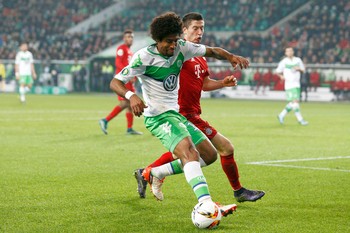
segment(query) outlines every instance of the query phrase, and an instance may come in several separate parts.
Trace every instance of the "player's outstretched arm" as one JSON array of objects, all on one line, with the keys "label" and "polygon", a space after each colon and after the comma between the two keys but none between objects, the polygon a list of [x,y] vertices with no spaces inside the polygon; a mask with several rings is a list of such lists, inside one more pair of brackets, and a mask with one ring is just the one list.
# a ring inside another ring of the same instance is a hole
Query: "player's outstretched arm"
[{"label": "player's outstretched arm", "polygon": [[224,87],[230,87],[235,86],[237,85],[237,81],[235,77],[232,75],[229,76],[227,76],[222,80],[214,80],[208,77],[205,78],[204,77],[202,90],[205,91],[211,91],[223,88]]},{"label": "player's outstretched arm", "polygon": [[246,58],[236,55],[233,54],[222,48],[218,47],[206,47],[206,54],[203,56],[208,57],[212,57],[221,60],[228,60],[235,69],[238,65],[241,69],[246,68],[249,66],[249,62]]},{"label": "player's outstretched arm", "polygon": [[130,102],[130,106],[134,115],[139,116],[137,117],[141,116],[144,111],[144,107],[145,109],[147,107],[141,99],[134,93],[130,91],[126,88],[124,83],[122,81],[115,78],[114,77],[110,83],[110,87],[112,91],[113,91],[120,96],[122,96],[129,100]]}]

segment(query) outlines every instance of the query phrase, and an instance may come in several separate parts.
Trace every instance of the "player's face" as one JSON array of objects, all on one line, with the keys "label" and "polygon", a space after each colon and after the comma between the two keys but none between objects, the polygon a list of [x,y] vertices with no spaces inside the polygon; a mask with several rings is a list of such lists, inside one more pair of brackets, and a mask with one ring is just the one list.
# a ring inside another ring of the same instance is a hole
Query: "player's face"
[{"label": "player's face", "polygon": [[27,51],[28,49],[28,45],[26,44],[22,44],[20,48],[22,51]]},{"label": "player's face", "polygon": [[160,41],[157,41],[157,48],[160,54],[164,56],[170,57],[174,55],[175,47],[176,49],[177,42],[180,37],[179,35],[175,34],[174,35],[170,35],[164,38]]},{"label": "player's face", "polygon": [[294,52],[293,48],[286,48],[285,53],[286,56],[290,58],[293,57],[294,53]]},{"label": "player's face", "polygon": [[188,27],[184,27],[183,31],[185,40],[195,43],[200,43],[203,35],[204,33],[204,20],[192,20],[189,26]]},{"label": "player's face", "polygon": [[134,37],[133,33],[128,33],[124,35],[124,41],[126,45],[130,47],[132,45]]}]

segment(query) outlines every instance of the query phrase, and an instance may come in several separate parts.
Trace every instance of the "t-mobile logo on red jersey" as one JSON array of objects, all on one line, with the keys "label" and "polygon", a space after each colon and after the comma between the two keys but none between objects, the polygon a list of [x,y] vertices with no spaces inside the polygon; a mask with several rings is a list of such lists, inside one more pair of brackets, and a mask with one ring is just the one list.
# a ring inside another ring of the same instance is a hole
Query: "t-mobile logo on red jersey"
[{"label": "t-mobile logo on red jersey", "polygon": [[198,77],[196,78],[200,78],[201,71],[200,66],[201,65],[197,64],[194,66],[196,76]]}]

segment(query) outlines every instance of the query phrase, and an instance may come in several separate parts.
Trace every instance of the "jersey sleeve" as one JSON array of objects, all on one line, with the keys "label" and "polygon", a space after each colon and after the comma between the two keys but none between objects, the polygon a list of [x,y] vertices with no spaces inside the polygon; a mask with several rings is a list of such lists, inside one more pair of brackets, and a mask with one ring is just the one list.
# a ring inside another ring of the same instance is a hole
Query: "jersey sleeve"
[{"label": "jersey sleeve", "polygon": [[34,63],[33,54],[31,52],[30,55],[29,62],[33,64]]},{"label": "jersey sleeve", "polygon": [[137,77],[145,73],[146,66],[144,66],[141,58],[141,54],[140,53],[136,53],[132,58],[129,64],[125,67],[118,73],[113,77],[125,83],[129,82],[130,80],[136,76]]},{"label": "jersey sleeve", "polygon": [[17,53],[16,56],[15,60],[15,64],[19,64],[20,62],[20,53]]},{"label": "jersey sleeve", "polygon": [[182,53],[183,53],[185,61],[190,59],[194,57],[202,57],[205,55],[206,51],[206,46],[201,44],[196,44],[188,41],[180,40],[178,42],[178,47],[179,45]]},{"label": "jersey sleeve", "polygon": [[283,60],[281,61],[280,61],[276,70],[276,73],[283,73],[284,67],[284,60]]}]

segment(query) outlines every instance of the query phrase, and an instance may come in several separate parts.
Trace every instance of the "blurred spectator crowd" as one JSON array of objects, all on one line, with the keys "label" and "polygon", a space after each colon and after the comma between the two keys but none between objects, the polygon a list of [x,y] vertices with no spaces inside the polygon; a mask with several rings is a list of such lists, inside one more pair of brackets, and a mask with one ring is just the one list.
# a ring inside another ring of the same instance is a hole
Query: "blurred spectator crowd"
[{"label": "blurred spectator crowd", "polygon": [[20,41],[28,41],[35,58],[43,60],[53,59],[70,60],[78,58],[83,60],[114,44],[113,40],[106,40],[105,31],[122,31],[126,28],[131,28],[137,31],[147,31],[151,20],[155,16],[170,9],[181,15],[194,11],[201,12],[206,19],[206,31],[234,31],[241,32],[226,39],[212,33],[207,33],[203,39],[203,44],[223,47],[233,52],[248,57],[253,63],[265,63],[278,62],[283,55],[283,48],[288,45],[295,48],[296,55],[301,57],[306,64],[311,63],[319,64],[332,63],[350,64],[350,2],[346,0],[325,0],[311,1],[310,6],[288,21],[271,29],[267,36],[263,37],[259,32],[268,29],[281,19],[307,2],[303,0],[238,0],[233,4],[226,0],[219,1],[213,0],[196,0],[192,1],[178,0],[161,1],[157,0],[144,0],[97,28],[83,34],[65,34],[66,30],[90,16],[113,4],[113,0],[93,0],[89,1],[77,0],[4,0],[0,6],[1,14],[0,29],[0,59],[14,59]]},{"label": "blurred spectator crowd", "polygon": [[257,33],[249,36],[239,35],[235,35],[227,39],[221,39],[212,34],[205,37],[203,44],[217,45],[221,45],[231,51],[249,57],[251,62],[258,63],[265,63],[278,62],[284,54],[283,48],[287,46],[291,46],[295,48],[296,55],[301,57],[306,64],[322,64],[333,63],[350,64],[350,1],[342,0],[337,1],[327,0],[320,0],[312,3],[308,8],[301,12],[286,23],[280,26],[273,28],[267,37],[263,37]]},{"label": "blurred spectator crowd", "polygon": [[110,0],[93,0],[89,1],[77,0],[3,0],[0,5],[1,18],[0,23],[0,58],[5,59],[14,59],[20,42],[25,41],[29,42],[29,46],[34,55],[35,59],[63,59],[72,60],[76,57],[83,58],[88,57],[113,44],[106,40],[104,33],[93,32],[85,34],[65,34],[66,30],[82,21],[91,15],[96,13],[108,6],[114,1]]},{"label": "blurred spectator crowd", "polygon": [[305,4],[305,0],[243,0],[235,1],[233,5],[229,0],[196,0],[192,1],[184,0],[169,0],[165,1],[153,0],[144,0],[139,3],[126,12],[124,12],[101,26],[108,31],[123,31],[125,27],[132,28],[137,31],[147,31],[149,24],[154,17],[162,13],[170,10],[175,12],[180,15],[184,15],[190,12],[200,12],[206,18],[206,30],[215,31],[261,31],[266,29],[296,9],[303,4]]}]

